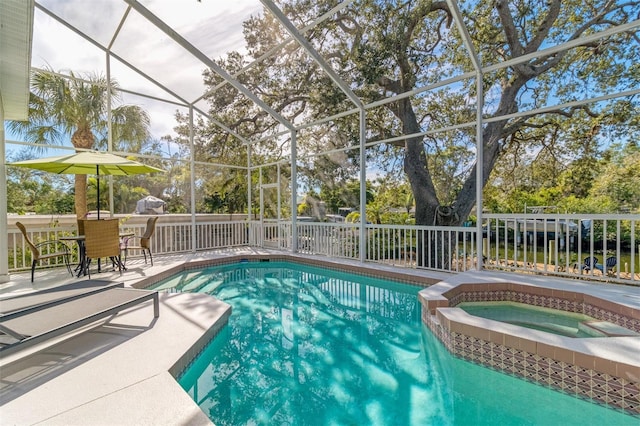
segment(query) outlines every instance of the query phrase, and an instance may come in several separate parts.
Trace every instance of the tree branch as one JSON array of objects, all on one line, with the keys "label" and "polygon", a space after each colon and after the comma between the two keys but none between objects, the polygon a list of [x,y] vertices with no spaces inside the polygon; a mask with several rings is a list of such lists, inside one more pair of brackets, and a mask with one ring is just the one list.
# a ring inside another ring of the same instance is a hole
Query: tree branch
[{"label": "tree branch", "polygon": [[[577,39],[585,32],[593,26],[612,22],[612,21],[604,19],[606,15],[616,10],[620,10],[625,7],[631,5],[636,5],[638,2],[627,3],[623,5],[615,5],[615,1],[610,0],[601,10],[598,14],[578,28],[566,41],[567,42]],[[569,50],[565,50],[548,56],[542,56],[531,62],[531,65],[534,66],[535,73],[534,77],[543,73],[557,65],[567,54]],[[617,25],[616,23],[612,23],[612,25]]]},{"label": "tree branch", "polygon": [[559,15],[561,2],[560,0],[551,0],[549,3],[549,9],[543,21],[539,27],[534,38],[530,41],[524,50],[524,54],[531,53],[537,51],[546,37],[548,36],[549,32]]},{"label": "tree branch", "polygon": [[517,31],[511,14],[509,8],[508,0],[497,0],[496,7],[499,17],[504,29],[504,33],[508,44],[511,51],[512,57],[517,57],[522,56],[524,49],[519,40]]},{"label": "tree branch", "polygon": [[392,80],[386,76],[382,76],[377,79],[376,83],[386,91],[388,91],[397,94],[401,93],[401,83],[397,80]]}]

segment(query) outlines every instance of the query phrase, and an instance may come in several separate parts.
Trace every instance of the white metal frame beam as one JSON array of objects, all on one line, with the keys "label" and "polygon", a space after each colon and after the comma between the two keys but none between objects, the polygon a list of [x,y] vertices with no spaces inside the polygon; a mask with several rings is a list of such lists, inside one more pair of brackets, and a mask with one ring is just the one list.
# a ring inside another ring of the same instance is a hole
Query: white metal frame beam
[{"label": "white metal frame beam", "polygon": [[[245,72],[278,53],[282,48],[295,40],[291,37],[290,37],[272,47],[252,62],[248,64],[231,76],[237,78]],[[303,35],[310,30],[336,13],[343,9],[355,0],[346,0],[339,4],[311,22],[310,24],[300,29],[299,32]],[[224,80],[209,90],[194,102],[196,102],[213,93],[229,83],[225,80]]]},{"label": "white metal frame beam", "polygon": [[[291,36],[321,68],[349,99],[353,103],[357,106],[361,113],[360,120],[360,142],[361,158],[364,158],[364,140],[366,122],[364,115],[364,107],[362,102],[358,96],[353,92],[349,86],[333,69],[320,54],[298,30],[295,26],[271,0],[260,0],[269,11],[284,27]],[[297,250],[297,135],[297,130],[291,129],[291,195],[292,237],[293,239],[292,250],[295,254]],[[363,188],[366,188],[366,171],[365,162],[361,160],[361,177],[365,176],[364,182],[361,178],[360,187],[361,194],[360,201],[361,221],[360,231],[361,237],[365,234],[365,216],[364,211],[366,203],[366,196],[363,197],[364,192]],[[364,251],[361,244],[361,260],[364,261]],[[362,237],[361,242],[366,241]],[[365,203],[361,202],[364,198]]]},{"label": "white metal frame beam", "polygon": [[[482,247],[482,240],[483,182],[483,161],[484,155],[483,124],[483,102],[484,98],[483,85],[483,73],[481,63],[473,44],[467,28],[463,21],[461,12],[455,0],[446,0],[455,23],[459,31],[464,44],[476,72],[476,118],[475,122],[476,130],[476,214],[477,218],[476,223],[476,247]],[[478,270],[483,269],[482,256],[478,255],[476,258],[476,265]]]}]

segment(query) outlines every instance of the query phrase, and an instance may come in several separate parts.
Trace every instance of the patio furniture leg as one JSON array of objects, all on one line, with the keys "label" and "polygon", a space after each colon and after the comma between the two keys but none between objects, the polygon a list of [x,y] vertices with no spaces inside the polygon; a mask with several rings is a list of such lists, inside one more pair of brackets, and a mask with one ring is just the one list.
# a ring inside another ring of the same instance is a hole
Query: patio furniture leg
[{"label": "patio furniture leg", "polygon": [[122,271],[127,269],[121,259],[121,256],[114,256],[110,258],[112,262],[112,265],[115,269],[116,266],[120,272],[120,275],[122,275]]}]

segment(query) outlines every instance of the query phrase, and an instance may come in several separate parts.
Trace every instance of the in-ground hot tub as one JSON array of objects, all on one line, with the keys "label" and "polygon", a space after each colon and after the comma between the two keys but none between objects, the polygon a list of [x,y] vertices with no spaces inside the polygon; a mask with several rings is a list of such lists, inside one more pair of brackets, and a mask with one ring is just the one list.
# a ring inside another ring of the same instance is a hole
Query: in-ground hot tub
[{"label": "in-ground hot tub", "polygon": [[568,337],[579,338],[585,338],[619,336],[640,336],[638,333],[610,322],[596,319],[590,316],[575,312],[564,311],[514,302],[464,302],[456,305],[470,315],[498,321]]},{"label": "in-ground hot tub", "polygon": [[[633,415],[640,415],[640,307],[637,302],[627,304],[607,299],[597,291],[598,286],[564,280],[552,282],[546,277],[532,278],[530,283],[523,277],[513,274],[501,274],[499,278],[489,273],[469,272],[439,283],[421,291],[419,297],[422,304],[422,321],[443,343],[450,352],[464,359],[556,389],[569,394],[621,409]],[[593,318],[598,329],[605,337],[574,338],[468,314],[461,307],[461,303],[514,302],[536,307],[548,308],[569,313],[580,313]],[[629,294],[638,294],[638,288],[630,288]],[[496,282],[512,278],[514,282]]]}]

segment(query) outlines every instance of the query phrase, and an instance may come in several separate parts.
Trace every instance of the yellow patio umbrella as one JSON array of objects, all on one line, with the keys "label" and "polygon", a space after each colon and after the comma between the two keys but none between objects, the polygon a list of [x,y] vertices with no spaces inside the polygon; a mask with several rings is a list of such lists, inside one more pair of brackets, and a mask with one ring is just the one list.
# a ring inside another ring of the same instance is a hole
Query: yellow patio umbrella
[{"label": "yellow patio umbrella", "polygon": [[7,165],[34,169],[59,174],[97,174],[98,199],[97,201],[98,219],[100,218],[100,187],[99,183],[100,175],[131,175],[164,172],[164,170],[106,152],[90,151],[86,151],[67,155],[21,161],[7,164]]}]

